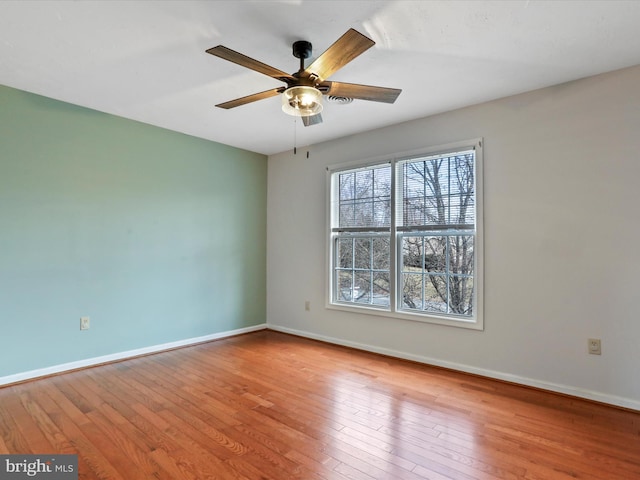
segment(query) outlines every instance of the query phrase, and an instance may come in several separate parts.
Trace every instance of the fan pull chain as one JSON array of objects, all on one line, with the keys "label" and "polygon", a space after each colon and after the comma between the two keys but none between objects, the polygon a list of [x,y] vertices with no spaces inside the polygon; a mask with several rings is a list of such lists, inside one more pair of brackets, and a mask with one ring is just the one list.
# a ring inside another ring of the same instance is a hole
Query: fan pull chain
[{"label": "fan pull chain", "polygon": [[[298,117],[294,118],[294,142],[293,151],[294,155],[297,155],[297,127],[298,121],[297,123],[297,118]],[[310,153],[308,149],[306,152],[306,159],[310,158]]]}]

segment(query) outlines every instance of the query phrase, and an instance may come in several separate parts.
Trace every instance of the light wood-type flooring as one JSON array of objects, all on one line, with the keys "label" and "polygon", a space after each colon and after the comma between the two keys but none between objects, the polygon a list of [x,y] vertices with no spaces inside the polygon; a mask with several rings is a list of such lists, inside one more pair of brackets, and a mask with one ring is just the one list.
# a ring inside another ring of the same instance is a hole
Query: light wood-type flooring
[{"label": "light wood-type flooring", "polygon": [[79,455],[79,478],[125,480],[151,479],[354,480],[386,479],[415,480],[523,479],[548,480],[560,479],[621,480],[640,479],[640,414],[527,388],[340,347],[267,330],[0,388],[0,453],[63,453]]}]

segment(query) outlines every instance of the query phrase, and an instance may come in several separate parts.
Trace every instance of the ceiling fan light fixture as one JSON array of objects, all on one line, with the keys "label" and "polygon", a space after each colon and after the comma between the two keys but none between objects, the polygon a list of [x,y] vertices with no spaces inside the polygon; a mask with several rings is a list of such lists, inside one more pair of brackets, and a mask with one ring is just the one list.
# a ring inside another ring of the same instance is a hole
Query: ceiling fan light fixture
[{"label": "ceiling fan light fixture", "polygon": [[322,99],[322,93],[318,89],[311,86],[294,86],[285,90],[282,94],[282,110],[289,115],[303,117],[317,115],[323,110]]}]

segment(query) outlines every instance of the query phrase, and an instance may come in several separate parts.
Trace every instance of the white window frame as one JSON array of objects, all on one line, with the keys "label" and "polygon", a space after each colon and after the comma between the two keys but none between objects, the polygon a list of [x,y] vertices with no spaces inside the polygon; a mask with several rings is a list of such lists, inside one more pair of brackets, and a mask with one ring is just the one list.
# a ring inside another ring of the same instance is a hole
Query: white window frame
[{"label": "white window frame", "polygon": [[[326,250],[327,269],[325,304],[327,309],[395,318],[399,319],[479,330],[484,330],[483,299],[483,145],[483,138],[470,140],[398,153],[357,162],[344,163],[327,167],[326,183],[327,187],[326,218],[327,245]],[[395,225],[398,207],[396,200],[396,165],[412,158],[426,157],[474,149],[475,152],[475,222],[474,249],[474,286],[473,315],[469,317],[450,315],[441,315],[430,312],[417,312],[402,310],[396,297],[397,285],[401,284],[401,268],[396,268],[400,257],[401,243],[398,239],[407,232],[398,231]],[[332,218],[336,213],[331,210],[337,206],[332,204],[333,194],[332,178],[335,173],[389,163],[392,169],[391,198],[392,221],[390,235],[390,256],[389,260],[390,294],[389,307],[362,304],[333,302],[334,287],[334,243],[335,235],[332,231]]]}]

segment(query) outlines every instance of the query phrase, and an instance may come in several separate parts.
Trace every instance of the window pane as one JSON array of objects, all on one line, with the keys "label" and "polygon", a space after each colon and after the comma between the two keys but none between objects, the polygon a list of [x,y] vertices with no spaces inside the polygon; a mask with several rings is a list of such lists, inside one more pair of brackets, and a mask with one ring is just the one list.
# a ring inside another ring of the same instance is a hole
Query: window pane
[{"label": "window pane", "polygon": [[370,200],[373,195],[373,170],[365,170],[356,172],[355,177],[355,198],[360,199],[365,199]]},{"label": "window pane", "polygon": [[357,200],[354,204],[354,215],[352,224],[349,226],[360,227],[374,226],[373,203],[371,199],[366,199],[362,200]]},{"label": "window pane", "polygon": [[379,273],[381,272],[375,272],[373,278],[374,278],[372,303],[376,305],[389,306],[390,302],[390,290],[389,273],[387,272]]},{"label": "window pane", "polygon": [[385,227],[390,225],[391,221],[391,214],[390,203],[388,199],[385,199],[380,201],[374,201],[373,206],[372,217],[372,221],[371,226],[378,227]]},{"label": "window pane", "polygon": [[446,225],[448,221],[449,208],[448,197],[444,196],[428,196],[423,200],[425,201],[424,214],[424,221],[423,225]]},{"label": "window pane", "polygon": [[403,271],[423,271],[445,273],[446,269],[446,253],[447,237],[412,236],[403,238]]},{"label": "window pane", "polygon": [[358,238],[355,241],[355,260],[354,267],[357,269],[371,269],[371,239],[367,238],[366,239]]},{"label": "window pane", "polygon": [[390,262],[390,241],[388,237],[378,237],[372,239],[373,245],[373,269],[378,270],[388,270]]},{"label": "window pane", "polygon": [[425,279],[425,301],[424,310],[427,311],[439,313],[447,313],[447,291],[446,276],[427,275]]},{"label": "window pane", "polygon": [[402,244],[402,258],[403,272],[421,272],[423,268],[424,257],[423,256],[423,237],[403,237]]},{"label": "window pane", "polygon": [[449,259],[450,263],[450,271],[454,274],[459,274],[472,275],[474,267],[474,237],[470,235],[465,235],[463,236],[453,236],[449,237],[450,247]]},{"label": "window pane", "polygon": [[351,301],[353,297],[352,286],[352,272],[338,271],[337,274],[338,278],[337,282],[338,286],[337,292],[338,300],[341,301]]},{"label": "window pane", "polygon": [[425,251],[424,258],[424,268],[429,272],[445,273],[446,269],[446,257],[447,237],[437,236],[439,237],[424,237],[424,247]]},{"label": "window pane", "polygon": [[369,272],[364,273],[360,272],[356,272],[354,276],[354,301],[358,303],[365,303],[367,304],[371,302],[371,278]]},{"label": "window pane", "polygon": [[456,155],[450,158],[450,182],[452,194],[451,201],[452,206],[450,223],[468,225],[474,225],[475,221],[475,214],[474,201],[475,193],[474,189],[475,181],[475,156],[470,152]]},{"label": "window pane", "polygon": [[406,197],[404,200],[404,220],[403,218],[404,225],[409,226],[421,225],[425,224],[425,200],[423,196],[417,197]]},{"label": "window pane", "polygon": [[344,173],[339,175],[339,196],[340,200],[347,200],[355,198],[355,192],[354,185],[355,173]]},{"label": "window pane", "polygon": [[473,313],[473,279],[468,277],[463,277],[451,276],[450,281],[449,295],[450,297],[450,307],[451,313],[462,315],[471,316]]},{"label": "window pane", "polygon": [[402,289],[403,295],[402,297],[404,306],[413,309],[422,309],[423,279],[423,275],[419,274],[403,274],[403,282]]},{"label": "window pane", "polygon": [[353,239],[348,239],[342,238],[337,240],[338,260],[338,267],[343,268],[352,268],[353,264]]},{"label": "window pane", "polygon": [[355,210],[354,204],[351,202],[341,202],[339,206],[339,225],[345,227],[349,227],[354,226]]}]

